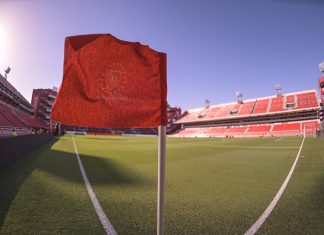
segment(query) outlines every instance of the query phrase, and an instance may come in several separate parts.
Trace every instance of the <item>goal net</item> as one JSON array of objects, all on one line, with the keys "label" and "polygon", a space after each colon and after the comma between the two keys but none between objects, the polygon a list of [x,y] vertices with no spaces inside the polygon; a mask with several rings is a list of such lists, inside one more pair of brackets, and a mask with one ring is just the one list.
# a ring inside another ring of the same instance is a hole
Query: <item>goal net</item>
[{"label": "goal net", "polygon": [[317,136],[318,124],[314,123],[310,124],[305,124],[303,128],[303,130],[306,136],[311,136],[315,137]]}]

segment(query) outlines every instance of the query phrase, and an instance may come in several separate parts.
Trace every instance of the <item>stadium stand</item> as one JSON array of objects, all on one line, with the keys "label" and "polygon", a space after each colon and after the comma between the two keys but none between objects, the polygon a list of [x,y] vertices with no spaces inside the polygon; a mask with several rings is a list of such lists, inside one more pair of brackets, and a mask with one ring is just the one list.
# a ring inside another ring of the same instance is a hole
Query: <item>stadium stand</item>
[{"label": "stadium stand", "polygon": [[231,127],[233,128],[228,128],[227,132],[226,133],[226,134],[230,135],[241,136],[239,135],[244,135],[244,134],[248,127]]},{"label": "stadium stand", "polygon": [[254,101],[250,101],[243,103],[241,108],[239,112],[238,111],[238,115],[247,115],[251,114],[256,102],[256,100],[252,100]]},{"label": "stadium stand", "polygon": [[275,97],[271,99],[271,104],[269,112],[275,112],[282,111],[285,109],[283,108],[284,102],[284,97]]},{"label": "stadium stand", "polygon": [[302,133],[301,127],[301,123],[300,122],[296,122],[294,123],[276,124],[275,123],[272,129],[271,134],[276,135],[297,135],[301,133]]},{"label": "stadium stand", "polygon": [[318,106],[318,102],[317,100],[316,93],[314,92],[305,92],[307,93],[303,93],[297,94],[297,107],[295,107],[299,109],[310,108],[316,106]]},{"label": "stadium stand", "polygon": [[185,128],[175,133],[170,136],[177,137],[225,137],[229,136],[242,137],[253,137],[260,136],[258,137],[273,136],[281,136],[302,135],[305,126],[306,134],[310,135],[314,134],[314,131],[318,130],[320,124],[318,120],[314,120],[312,121],[306,121],[286,123],[281,123],[261,125],[234,126],[230,127],[195,127]]},{"label": "stadium stand", "polygon": [[270,99],[264,99],[262,100],[257,100],[256,103],[255,107],[253,111],[253,114],[265,113],[267,112]]},{"label": "stadium stand", "polygon": [[289,96],[285,96],[285,102],[284,107],[286,107],[288,109],[295,108],[296,106],[296,95],[287,95]]},{"label": "stadium stand", "polygon": [[17,135],[22,135],[31,134],[33,129],[44,129],[45,127],[43,123],[38,119],[33,116],[34,111],[30,103],[11,85],[7,79],[0,74],[0,137],[11,136],[12,131],[15,129]]},{"label": "stadium stand", "polygon": [[307,125],[308,130],[308,134],[314,133],[319,128],[319,121],[317,118],[317,110],[320,108],[315,90],[304,91],[291,93],[280,96],[263,97],[255,99],[248,100],[242,103],[234,102],[225,104],[221,104],[209,107],[193,109],[186,111],[182,117],[175,123],[181,126],[182,130],[173,133],[173,136],[209,137],[220,136],[255,136],[288,135],[300,135]]},{"label": "stadium stand", "polygon": [[248,129],[245,134],[248,136],[264,136],[268,134],[269,134],[272,127],[271,125],[252,125],[248,127]]}]

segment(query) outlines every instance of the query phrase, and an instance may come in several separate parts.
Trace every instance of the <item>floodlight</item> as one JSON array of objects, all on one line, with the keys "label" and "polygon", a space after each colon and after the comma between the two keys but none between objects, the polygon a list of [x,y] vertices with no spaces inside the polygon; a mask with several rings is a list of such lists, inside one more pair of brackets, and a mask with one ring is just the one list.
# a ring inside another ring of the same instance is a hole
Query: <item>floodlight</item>
[{"label": "floodlight", "polygon": [[320,70],[321,73],[324,73],[324,62],[321,62],[318,66]]}]

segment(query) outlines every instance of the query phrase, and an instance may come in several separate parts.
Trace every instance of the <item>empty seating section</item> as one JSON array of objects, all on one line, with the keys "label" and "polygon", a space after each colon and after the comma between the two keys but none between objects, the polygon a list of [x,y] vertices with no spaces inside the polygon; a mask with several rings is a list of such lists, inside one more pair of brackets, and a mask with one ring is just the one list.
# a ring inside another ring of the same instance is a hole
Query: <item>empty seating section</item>
[{"label": "empty seating section", "polygon": [[217,114],[216,118],[218,118],[227,117],[232,110],[234,109],[235,105],[236,104],[231,104],[229,105],[225,105],[221,108]]},{"label": "empty seating section", "polygon": [[252,110],[254,106],[256,101],[248,101],[250,102],[243,103],[241,109],[239,111],[238,115],[248,115],[252,113]]},{"label": "empty seating section", "polygon": [[194,137],[198,135],[196,134],[202,134],[203,128],[186,128],[184,129],[183,129],[174,134],[173,135],[173,136],[178,137]]},{"label": "empty seating section", "polygon": [[298,135],[302,135],[304,127],[307,135],[312,135],[319,127],[319,120],[313,120],[311,121],[307,121],[288,123],[266,124],[253,125],[236,127],[210,127],[190,128],[186,128],[170,136],[179,137],[222,137],[231,136],[240,137],[247,136],[245,137],[262,136],[281,136]]},{"label": "empty seating section", "polygon": [[300,130],[301,124],[299,122],[297,123],[293,123],[279,124],[275,124],[272,130],[272,133],[276,135],[283,135],[296,134],[301,133],[301,128]]},{"label": "empty seating section", "polygon": [[247,128],[248,127],[231,127],[233,128],[229,128],[226,133],[226,134],[230,134],[243,135],[245,132]]},{"label": "empty seating section", "polygon": [[295,95],[290,95],[286,96],[286,104],[290,104],[295,103]]},{"label": "empty seating section", "polygon": [[40,128],[44,128],[44,124],[43,123],[32,116],[22,111],[17,109],[16,112],[18,115],[30,125],[34,127]]},{"label": "empty seating section", "polygon": [[198,119],[198,114],[200,113],[196,112],[191,112],[181,118],[182,121],[184,122],[197,121]]},{"label": "empty seating section", "polygon": [[208,128],[203,128],[206,130],[203,130],[203,134],[207,137],[214,137],[223,136],[224,133],[227,129],[227,127],[210,127]]},{"label": "empty seating section", "polygon": [[291,110],[295,110],[307,108],[318,108],[318,103],[315,91],[309,91],[307,92],[302,92],[298,93],[288,94],[286,96],[280,97],[262,98],[264,99],[248,101],[242,104],[236,103],[226,104],[220,105],[206,109],[205,108],[192,110],[186,115],[176,122],[178,123],[187,122],[198,122],[208,120],[227,119],[225,118],[235,117],[258,114],[264,114]]},{"label": "empty seating section", "polygon": [[207,112],[206,113],[205,119],[206,117],[206,119],[210,119],[215,118],[217,114],[222,107],[218,106],[219,107],[213,107],[209,108]]},{"label": "empty seating section", "polygon": [[254,134],[256,133],[265,134],[269,133],[271,129],[271,125],[254,125],[253,127],[253,125],[249,127],[246,133],[247,134]]},{"label": "empty seating section", "polygon": [[0,127],[21,128],[29,128],[33,127],[40,128],[45,128],[44,124],[40,121],[35,118],[31,115],[24,112],[18,109],[1,102],[0,103]]},{"label": "empty seating section", "polygon": [[9,121],[7,122],[10,122],[12,127],[25,128],[26,126],[19,120],[18,120],[16,116],[14,116],[12,107],[9,106],[5,104],[1,103],[0,102],[1,110],[1,115]]},{"label": "empty seating section", "polygon": [[228,115],[233,116],[238,115],[238,113],[240,109],[240,107],[243,105],[239,103],[235,103],[237,104],[234,104],[232,108],[228,114]]},{"label": "empty seating section", "polygon": [[269,112],[274,112],[283,111],[284,109],[284,97],[275,97],[271,99],[271,106]]},{"label": "empty seating section", "polygon": [[213,135],[221,135],[229,128],[225,127],[210,127],[212,128],[208,128],[208,132],[206,133]]},{"label": "empty seating section", "polygon": [[315,109],[319,107],[316,92],[312,90],[313,91],[306,91],[297,93],[293,93],[287,94],[281,97],[276,96],[247,101],[242,104],[236,102],[225,104],[218,105],[207,109],[205,108],[190,110],[189,109],[188,114],[179,119],[176,123],[178,124],[192,122],[198,122],[227,119],[233,117],[238,117],[259,116],[263,114],[274,115],[278,112],[295,112],[298,110],[302,111],[306,108],[311,108]]},{"label": "empty seating section", "polygon": [[298,109],[307,108],[318,107],[318,103],[317,99],[316,94],[315,92],[309,92],[305,93],[297,94],[297,107]]},{"label": "empty seating section", "polygon": [[7,127],[9,127],[13,125],[4,117],[0,114],[0,126]]},{"label": "empty seating section", "polygon": [[186,128],[173,135],[173,136],[184,137],[197,137],[195,136],[204,137],[209,137],[214,136],[212,137],[218,136],[222,136],[227,129],[227,127],[207,127],[205,128]]},{"label": "empty seating section", "polygon": [[270,99],[265,99],[261,100],[257,100],[256,103],[255,107],[253,111],[253,115],[254,114],[266,113],[267,112]]}]

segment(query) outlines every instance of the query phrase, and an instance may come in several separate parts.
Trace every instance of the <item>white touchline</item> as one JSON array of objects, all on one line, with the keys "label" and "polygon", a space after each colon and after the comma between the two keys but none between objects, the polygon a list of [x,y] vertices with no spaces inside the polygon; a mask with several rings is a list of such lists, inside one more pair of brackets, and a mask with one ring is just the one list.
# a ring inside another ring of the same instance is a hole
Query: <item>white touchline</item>
[{"label": "white touchline", "polygon": [[254,235],[262,225],[271,213],[274,208],[282,195],[293,173],[300,155],[304,143],[305,137],[305,133],[297,155],[295,160],[285,180],[277,193],[273,199],[270,204],[267,208],[259,218],[249,229],[245,234],[246,235]]},{"label": "white touchline", "polygon": [[281,140],[283,138],[279,138],[279,139],[274,140],[275,142]]},{"label": "white touchline", "polygon": [[105,230],[108,235],[117,235],[117,233],[114,229],[112,225],[108,219],[99,202],[97,199],[95,194],[92,188],[90,181],[89,181],[85,171],[81,160],[75,143],[73,135],[72,134],[72,138],[74,146],[75,151],[77,158],[84,182],[90,198],[98,216]]}]

